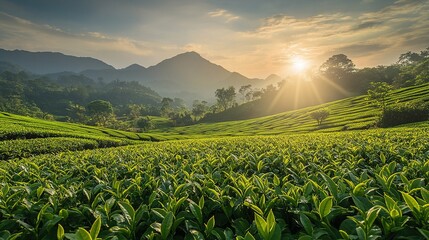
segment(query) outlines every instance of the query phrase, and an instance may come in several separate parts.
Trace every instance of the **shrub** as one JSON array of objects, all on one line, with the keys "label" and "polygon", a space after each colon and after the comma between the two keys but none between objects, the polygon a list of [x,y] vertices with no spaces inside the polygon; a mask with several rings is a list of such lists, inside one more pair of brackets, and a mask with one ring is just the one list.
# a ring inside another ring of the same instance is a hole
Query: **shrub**
[{"label": "shrub", "polygon": [[392,106],[387,107],[382,113],[379,123],[381,127],[389,127],[407,123],[418,122],[428,120],[429,112],[429,105],[423,102],[405,103],[399,104]]},{"label": "shrub", "polygon": [[147,116],[145,117],[141,117],[136,120],[136,126],[142,130],[145,131],[147,131],[154,128],[155,126],[151,119]]},{"label": "shrub", "polygon": [[321,109],[319,109],[311,112],[309,113],[310,117],[317,121],[318,126],[320,126],[325,119],[329,117],[330,113],[329,109],[325,108]]}]

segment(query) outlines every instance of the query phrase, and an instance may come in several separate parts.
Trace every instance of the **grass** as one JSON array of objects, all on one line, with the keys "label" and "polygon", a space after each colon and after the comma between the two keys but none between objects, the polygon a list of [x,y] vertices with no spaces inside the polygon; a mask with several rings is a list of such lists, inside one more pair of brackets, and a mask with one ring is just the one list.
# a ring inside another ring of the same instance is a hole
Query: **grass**
[{"label": "grass", "polygon": [[[70,123],[43,120],[6,113],[0,113],[0,135],[2,159],[6,159],[29,156],[42,153],[53,153],[62,151],[112,147],[124,145],[137,144],[143,141],[157,141],[235,136],[273,135],[317,132],[332,132],[344,130],[356,130],[369,128],[376,122],[379,111],[374,105],[369,105],[364,95],[336,101],[317,106],[282,113],[265,117],[239,121],[231,121],[216,123],[204,123],[183,127],[170,127],[170,121],[164,118],[150,116],[157,128],[146,133],[137,133]],[[429,84],[425,84],[397,90],[393,92],[389,101],[390,104],[409,101],[429,101]],[[316,121],[309,117],[309,112],[324,107],[329,109],[331,114],[321,126],[317,126]],[[67,139],[67,144],[61,147],[60,138]],[[52,142],[54,147],[46,146],[51,138],[56,140]],[[96,141],[90,144],[82,140]],[[30,145],[39,146],[32,150]],[[29,139],[37,139],[32,141]]]},{"label": "grass", "polygon": [[427,127],[410,129],[402,128],[330,133],[315,133],[273,136],[238,137],[182,140],[46,155],[8,161],[0,166],[0,236],[13,236],[22,239],[56,239],[57,235],[71,240],[92,233],[103,239],[196,239],[253,239],[425,239],[429,231],[429,192],[427,188],[429,165],[427,158],[429,136]]},{"label": "grass", "polygon": [[0,159],[9,159],[19,157],[25,157],[45,153],[52,153],[88,149],[111,147],[135,144],[156,139],[146,134],[121,131],[117,130],[71,123],[67,123],[37,119],[18,115],[0,112]]},{"label": "grass", "polygon": [[[160,137],[167,136],[171,138],[181,139],[186,138],[200,138],[210,136],[238,136],[261,135],[269,135],[316,132],[331,132],[340,131],[344,129],[353,130],[366,129],[371,127],[377,121],[380,110],[376,106],[369,104],[365,96],[358,96],[344,99],[319,105],[259,118],[245,120],[214,123],[203,123],[184,127],[164,128],[152,130],[148,134]],[[390,104],[394,104],[398,102],[417,101],[429,101],[429,84],[423,84],[393,91],[388,102]],[[330,116],[321,126],[317,126],[316,121],[310,118],[308,113],[315,110],[327,107],[330,111]]]},{"label": "grass", "polygon": [[[368,104],[364,95],[293,111],[255,119],[170,128],[162,118],[153,118],[163,128],[146,133],[134,133],[84,125],[47,121],[0,112],[0,159],[7,159],[0,166],[0,236],[7,239],[19,238],[26,239],[79,239],[82,235],[111,239],[354,239],[426,239],[429,234],[429,192],[427,184],[429,180],[428,142],[429,122],[412,123],[395,128],[357,131],[371,126],[377,118],[378,109]],[[429,84],[394,91],[389,104],[414,100],[429,101]],[[316,121],[308,117],[309,112],[326,106],[332,113],[322,127],[316,126]],[[188,138],[190,139],[153,143],[141,140],[169,140]],[[345,127],[352,131],[335,132]]]}]

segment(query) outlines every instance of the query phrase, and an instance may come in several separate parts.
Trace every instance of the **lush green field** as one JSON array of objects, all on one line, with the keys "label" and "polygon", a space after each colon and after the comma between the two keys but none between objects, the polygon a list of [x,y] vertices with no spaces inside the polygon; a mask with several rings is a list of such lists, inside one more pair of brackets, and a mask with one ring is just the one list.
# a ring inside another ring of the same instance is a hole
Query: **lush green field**
[{"label": "lush green field", "polygon": [[[422,122],[389,129],[343,131],[369,128],[376,120],[378,111],[361,96],[342,100],[318,106],[256,119],[173,128],[167,127],[163,118],[154,119],[161,128],[144,134],[120,131],[83,125],[41,120],[0,112],[0,159],[7,160],[0,163],[0,239],[97,239],[243,239],[429,239],[429,122]],[[395,91],[389,103],[429,100],[429,84]],[[310,111],[328,106],[332,114],[322,127],[317,127],[316,122],[307,115]],[[147,140],[170,140],[163,142],[151,142]]]},{"label": "lush green field", "polygon": [[0,113],[0,160],[8,159],[16,157],[27,157],[33,155],[66,151],[70,151],[108,147],[112,147],[133,144],[137,144],[143,141],[149,141],[154,139],[145,134],[128,132],[77,124],[48,121],[6,113]]},{"label": "lush green field", "polygon": [[319,133],[282,136],[236,137],[215,139],[172,141],[34,157],[3,162],[0,166],[0,237],[17,236],[21,239],[53,239],[65,237],[72,239],[94,239],[98,236],[103,239],[323,239],[425,239],[429,238],[429,132],[427,128],[411,128],[403,127],[390,130],[376,130],[334,133]]},{"label": "lush green field", "polygon": [[[181,138],[215,136],[236,136],[286,134],[294,133],[321,132],[327,132],[340,131],[344,129],[353,130],[370,128],[376,120],[380,110],[370,104],[365,100],[366,96],[360,96],[336,101],[317,106],[287,112],[265,117],[239,121],[232,121],[216,123],[206,123],[183,127],[157,129],[149,132],[155,136],[168,136],[168,138]],[[393,104],[410,101],[429,101],[429,84],[424,84],[393,91],[389,100],[389,104]],[[330,108],[330,115],[324,124],[319,127],[315,120],[311,119],[308,113],[324,107]]]}]

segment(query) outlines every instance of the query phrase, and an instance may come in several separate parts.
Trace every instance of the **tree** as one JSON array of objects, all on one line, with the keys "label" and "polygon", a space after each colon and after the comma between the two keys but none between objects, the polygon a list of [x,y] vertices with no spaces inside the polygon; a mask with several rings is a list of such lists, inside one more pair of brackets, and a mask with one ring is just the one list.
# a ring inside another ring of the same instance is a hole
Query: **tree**
[{"label": "tree", "polygon": [[69,107],[68,105],[67,111],[69,112],[69,116],[70,116],[72,120],[78,122],[83,123],[87,122],[86,110],[85,107],[75,103],[69,102]]},{"label": "tree", "polygon": [[169,98],[163,98],[161,102],[161,107],[160,112],[162,116],[168,117],[173,111],[172,105],[173,101],[173,99]]},{"label": "tree", "polygon": [[193,117],[194,115],[194,119],[195,121],[200,118],[204,116],[204,115],[208,110],[207,102],[205,101],[201,101],[195,100],[193,103],[192,112]]},{"label": "tree", "polygon": [[336,82],[343,80],[349,76],[347,75],[349,75],[355,71],[355,65],[346,55],[342,54],[336,54],[338,55],[334,55],[324,62],[320,67],[320,72],[325,75],[330,79]]},{"label": "tree", "polygon": [[326,120],[329,116],[330,114],[329,109],[325,108],[324,108],[322,109],[321,109],[310,112],[310,117],[317,121],[318,126],[320,126],[324,120]]},{"label": "tree", "polygon": [[181,98],[177,98],[177,97],[173,99],[172,107],[175,109],[176,109],[181,112],[185,111],[187,108],[185,101]]},{"label": "tree", "polygon": [[399,76],[395,80],[394,84],[398,87],[404,87],[421,84],[429,81],[429,69],[428,71],[429,63],[429,47],[427,49],[418,53],[412,52],[408,52],[401,55],[397,63],[401,70]]},{"label": "tree", "polygon": [[258,91],[254,91],[252,94],[252,100],[256,100],[261,98],[263,94],[264,93],[260,90],[256,90]]},{"label": "tree", "polygon": [[172,120],[174,125],[177,126],[184,126],[192,124],[193,122],[191,115],[188,111],[184,111],[186,112],[173,113],[170,119]]},{"label": "tree", "polygon": [[367,100],[374,103],[382,109],[382,112],[384,112],[386,108],[387,104],[387,100],[390,93],[390,92],[393,88],[392,86],[385,82],[371,82],[370,84],[371,86],[367,93],[368,95]]},{"label": "tree", "polygon": [[429,47],[425,50],[421,51],[419,55],[419,53],[411,52],[410,51],[406,53],[400,55],[399,59],[397,62],[399,65],[404,66],[414,65],[415,64],[424,61],[424,60],[429,58]]},{"label": "tree", "polygon": [[235,101],[236,94],[235,89],[233,86],[228,87],[230,88],[224,89],[226,88],[218,89],[216,90],[215,95],[217,98],[218,105],[220,106],[222,110],[225,110],[233,106]]},{"label": "tree", "polygon": [[128,104],[127,107],[127,113],[128,117],[130,120],[134,120],[138,118],[141,114],[141,113],[144,109],[144,105],[140,104]]},{"label": "tree", "polygon": [[102,100],[94,100],[88,104],[86,108],[88,113],[91,118],[93,123],[96,125],[105,126],[110,122],[114,120],[114,117],[113,108],[110,102]]},{"label": "tree", "polygon": [[249,83],[248,85],[241,86],[239,90],[239,93],[242,95],[243,103],[249,102],[251,100],[253,91],[252,92],[252,87]]},{"label": "tree", "polygon": [[136,126],[144,131],[146,131],[154,128],[155,126],[151,119],[150,120],[149,116],[145,116],[147,117],[141,117],[136,120]]}]

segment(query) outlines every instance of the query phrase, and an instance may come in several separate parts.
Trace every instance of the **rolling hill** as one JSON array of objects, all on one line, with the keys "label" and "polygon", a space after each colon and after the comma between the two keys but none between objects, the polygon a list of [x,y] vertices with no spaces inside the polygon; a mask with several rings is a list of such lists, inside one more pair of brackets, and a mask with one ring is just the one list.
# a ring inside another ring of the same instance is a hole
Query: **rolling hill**
[{"label": "rolling hill", "polygon": [[[269,135],[299,133],[304,133],[316,131],[321,132],[328,132],[346,130],[355,130],[371,128],[374,124],[380,111],[375,106],[368,104],[365,95],[356,97],[352,97],[323,104],[263,117],[237,121],[229,121],[214,123],[202,123],[195,125],[182,127],[158,129],[151,131],[150,134],[180,138],[213,136],[238,136],[261,135]],[[429,101],[429,84],[423,84],[393,91],[389,100],[389,104],[412,101]],[[330,116],[322,126],[318,127],[315,120],[311,119],[308,113],[321,108],[329,108],[330,112]]]},{"label": "rolling hill", "polygon": [[18,66],[32,73],[39,74],[45,74],[61,72],[66,72],[66,71],[78,73],[88,69],[113,69],[113,67],[97,59],[86,57],[77,57],[55,52],[32,52],[21,50],[14,50],[12,51],[0,49],[0,61],[7,62]]},{"label": "rolling hill", "polygon": [[77,124],[42,120],[8,113],[0,112],[0,160],[25,157],[47,153],[52,153],[90,149],[112,147],[141,143],[144,141],[158,141],[146,134],[127,132],[110,129]]},{"label": "rolling hill", "polygon": [[[315,132],[331,132],[349,130],[359,130],[372,128],[380,111],[376,107],[367,103],[366,96],[358,96],[331,102],[324,104],[281,113],[269,116],[245,120],[213,123],[203,123],[182,127],[170,127],[166,124],[157,124],[158,128],[145,133],[135,133],[76,124],[42,120],[6,113],[0,113],[0,140],[14,140],[40,138],[63,137],[78,139],[90,139],[99,141],[103,140],[115,142],[112,146],[124,144],[132,144],[136,141],[146,140],[158,141],[182,139],[203,138],[230,136],[276,135]],[[429,84],[394,90],[388,103],[394,104],[398,102],[419,101],[429,101]],[[322,126],[317,126],[316,121],[310,118],[308,113],[317,109],[327,107],[330,111],[330,116]]]}]

